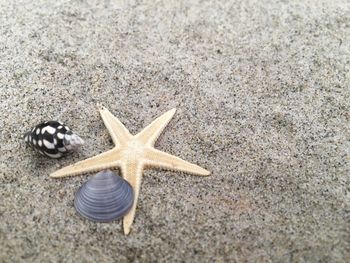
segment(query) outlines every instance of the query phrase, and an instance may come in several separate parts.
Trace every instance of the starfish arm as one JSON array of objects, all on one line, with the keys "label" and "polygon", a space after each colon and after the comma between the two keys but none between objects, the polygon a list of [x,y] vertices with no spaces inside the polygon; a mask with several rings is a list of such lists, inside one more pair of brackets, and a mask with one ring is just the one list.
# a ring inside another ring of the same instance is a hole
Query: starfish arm
[{"label": "starfish arm", "polygon": [[132,187],[134,191],[134,202],[132,207],[128,213],[124,216],[123,221],[124,234],[127,235],[130,233],[131,228],[135,215],[135,214],[141,183],[143,166],[138,162],[129,162],[121,166],[122,172],[124,179],[128,181]]},{"label": "starfish arm", "polygon": [[161,133],[167,125],[177,110],[175,108],[165,113],[159,117],[150,124],[143,130],[135,136],[137,138],[144,144],[151,146],[153,146],[156,140],[157,140]]},{"label": "starfish arm", "polygon": [[199,175],[206,176],[210,174],[210,172],[196,165],[183,160],[177,157],[153,148],[147,151],[145,155],[146,163],[146,165],[153,167],[160,167],[166,169],[173,170],[177,170],[185,172],[196,175]]},{"label": "starfish arm", "polygon": [[122,143],[124,140],[124,142],[131,138],[132,136],[123,124],[105,108],[103,107],[104,108],[100,109],[100,114],[103,120],[105,125],[109,132],[115,145],[119,147]]},{"label": "starfish arm", "polygon": [[111,150],[98,155],[76,163],[72,165],[65,167],[50,174],[50,177],[57,178],[78,175],[89,172],[98,171],[109,168],[116,167],[120,166],[120,151],[115,149]]}]

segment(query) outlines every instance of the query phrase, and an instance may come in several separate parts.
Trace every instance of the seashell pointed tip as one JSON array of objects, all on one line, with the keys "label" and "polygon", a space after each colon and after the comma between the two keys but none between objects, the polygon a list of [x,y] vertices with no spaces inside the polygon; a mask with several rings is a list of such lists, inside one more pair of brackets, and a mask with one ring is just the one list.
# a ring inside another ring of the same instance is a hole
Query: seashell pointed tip
[{"label": "seashell pointed tip", "polygon": [[83,139],[76,134],[73,134],[71,138],[72,138],[72,145],[76,146],[80,146],[84,144],[85,142]]}]

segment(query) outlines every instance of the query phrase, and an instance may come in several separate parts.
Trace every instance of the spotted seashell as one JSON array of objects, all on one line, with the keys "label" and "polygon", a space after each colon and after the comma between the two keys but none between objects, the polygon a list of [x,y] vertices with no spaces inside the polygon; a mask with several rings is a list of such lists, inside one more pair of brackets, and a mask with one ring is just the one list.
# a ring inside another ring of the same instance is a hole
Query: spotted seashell
[{"label": "spotted seashell", "polygon": [[42,154],[52,158],[59,158],[68,153],[73,151],[83,144],[84,142],[79,136],[70,131],[68,127],[59,122],[55,121],[47,121],[36,126],[29,132],[24,135],[25,142],[32,147],[37,150]]},{"label": "spotted seashell", "polygon": [[77,212],[82,216],[90,220],[100,222],[106,222],[118,219],[124,216],[132,207],[134,199],[133,189],[129,183],[121,177],[109,170],[105,170],[98,173],[83,184],[76,194],[75,196],[74,205]]}]

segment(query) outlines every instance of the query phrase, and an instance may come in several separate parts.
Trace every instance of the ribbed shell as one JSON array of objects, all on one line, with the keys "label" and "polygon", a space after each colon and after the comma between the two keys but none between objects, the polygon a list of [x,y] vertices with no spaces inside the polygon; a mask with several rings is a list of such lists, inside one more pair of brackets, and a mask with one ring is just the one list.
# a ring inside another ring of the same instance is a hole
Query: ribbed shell
[{"label": "ribbed shell", "polygon": [[75,195],[74,206],[78,213],[82,216],[93,221],[106,222],[118,219],[124,216],[132,207],[134,199],[133,189],[129,183],[121,177],[109,170],[105,170],[100,172],[84,183]]},{"label": "ribbed shell", "polygon": [[24,136],[26,143],[38,151],[42,154],[47,156],[51,158],[59,158],[68,153],[73,151],[82,145],[84,142],[79,136],[70,131],[68,127],[59,122],[55,121],[48,121],[39,124],[31,129],[31,131],[27,132]]}]

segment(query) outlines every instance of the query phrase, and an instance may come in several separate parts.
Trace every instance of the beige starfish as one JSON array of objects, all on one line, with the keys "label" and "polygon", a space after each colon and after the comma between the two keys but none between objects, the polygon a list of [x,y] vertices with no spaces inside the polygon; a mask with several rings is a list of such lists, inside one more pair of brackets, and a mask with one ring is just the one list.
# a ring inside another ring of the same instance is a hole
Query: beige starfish
[{"label": "beige starfish", "polygon": [[192,164],[177,157],[155,149],[154,145],[158,137],[174,115],[176,109],[172,109],[156,119],[142,131],[135,136],[131,135],[124,125],[105,108],[101,108],[100,111],[101,116],[110,134],[115,145],[113,149],[88,159],[76,163],[61,169],[49,175],[56,178],[77,175],[84,173],[103,170],[109,168],[120,168],[124,179],[128,181],[134,190],[134,201],[133,206],[129,212],[123,218],[124,232],[127,236],[129,232],[134,219],[137,202],[140,188],[143,169],[150,167],[159,167],[172,170],[177,170],[197,175],[207,176],[210,172],[194,164]]}]

